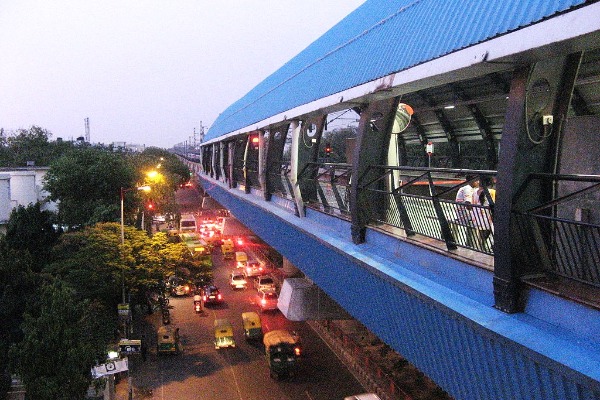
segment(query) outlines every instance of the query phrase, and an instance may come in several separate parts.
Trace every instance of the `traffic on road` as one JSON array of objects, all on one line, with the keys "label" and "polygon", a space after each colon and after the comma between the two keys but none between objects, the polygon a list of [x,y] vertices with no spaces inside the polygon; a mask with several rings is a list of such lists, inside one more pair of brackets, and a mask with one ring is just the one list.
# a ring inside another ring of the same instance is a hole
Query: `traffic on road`
[{"label": "traffic on road", "polygon": [[[280,275],[277,269],[253,251],[251,241],[241,237],[223,237],[221,231],[224,219],[232,217],[208,218],[207,214],[184,204],[187,214],[195,216],[196,230],[184,229],[187,235],[219,237],[211,246],[212,280],[201,287],[195,286],[188,292],[180,288],[182,280],[172,279],[179,285],[170,292],[168,323],[156,312],[137,322],[136,328],[148,343],[149,352],[146,362],[133,358],[129,369],[134,388],[146,398],[161,399],[274,399],[309,399],[338,400],[366,391],[308,323],[288,321],[277,308]],[[189,203],[201,204],[194,187],[183,187],[177,193]],[[234,247],[222,251],[221,246],[223,242]],[[252,263],[250,270],[246,268],[249,259]],[[210,230],[215,234],[202,235]],[[186,226],[194,225],[189,221]]]}]

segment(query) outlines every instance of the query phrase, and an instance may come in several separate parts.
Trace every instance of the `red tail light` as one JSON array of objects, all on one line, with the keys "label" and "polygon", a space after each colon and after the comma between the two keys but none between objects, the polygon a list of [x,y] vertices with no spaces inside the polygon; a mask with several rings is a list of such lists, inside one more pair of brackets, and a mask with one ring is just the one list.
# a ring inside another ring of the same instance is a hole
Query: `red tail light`
[{"label": "red tail light", "polygon": [[206,301],[207,297],[205,294],[203,297],[203,301]]},{"label": "red tail light", "polygon": [[219,301],[220,300],[222,299],[222,295],[220,293],[218,296]]},{"label": "red tail light", "polygon": [[266,300],[265,299],[261,299],[261,304],[266,305]]}]

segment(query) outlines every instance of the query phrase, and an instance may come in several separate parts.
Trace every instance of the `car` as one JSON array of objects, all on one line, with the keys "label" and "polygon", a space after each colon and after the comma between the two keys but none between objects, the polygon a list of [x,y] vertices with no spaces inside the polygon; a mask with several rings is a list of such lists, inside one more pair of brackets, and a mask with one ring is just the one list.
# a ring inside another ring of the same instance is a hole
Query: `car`
[{"label": "car", "polygon": [[274,280],[271,276],[267,275],[261,275],[256,278],[254,282],[254,286],[256,290],[260,291],[262,289],[268,289],[266,288],[276,289],[276,284]]},{"label": "car", "polygon": [[217,286],[213,285],[209,285],[204,287],[202,291],[202,298],[205,305],[212,304],[218,304],[223,302],[223,297],[220,291]]},{"label": "car", "polygon": [[193,291],[192,285],[187,283],[181,283],[183,284],[179,284],[172,288],[171,293],[171,295],[178,296],[186,296],[190,295]]},{"label": "car", "polygon": [[247,285],[247,283],[246,276],[242,273],[238,271],[233,271],[230,275],[230,285],[232,289],[246,289]]},{"label": "car", "polygon": [[265,272],[265,268],[264,264],[263,264],[257,260],[248,260],[246,264],[245,271],[246,276],[249,277],[253,277],[263,275]]},{"label": "car", "polygon": [[153,221],[155,222],[162,223],[166,222],[166,217],[163,215],[159,215],[161,214],[153,216]]},{"label": "car", "polygon": [[257,298],[257,303],[260,308],[261,312],[269,310],[276,310],[278,301],[278,295],[275,289],[271,288],[266,288],[258,291]]},{"label": "car", "polygon": [[185,279],[181,277],[176,276],[172,275],[174,276],[169,277],[166,283],[166,287],[168,288],[171,295],[174,296],[186,296],[191,294],[194,290],[194,285]]}]

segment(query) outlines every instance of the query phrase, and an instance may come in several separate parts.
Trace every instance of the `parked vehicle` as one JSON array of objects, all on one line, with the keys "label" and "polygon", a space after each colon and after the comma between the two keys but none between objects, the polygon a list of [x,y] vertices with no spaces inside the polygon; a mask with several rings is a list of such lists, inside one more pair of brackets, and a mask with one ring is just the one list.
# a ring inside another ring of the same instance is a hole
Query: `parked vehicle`
[{"label": "parked vehicle", "polygon": [[257,299],[257,303],[259,306],[261,311],[273,310],[277,310],[278,300],[278,295],[275,289],[271,288],[258,289]]},{"label": "parked vehicle", "polygon": [[289,331],[283,330],[274,330],[264,334],[263,341],[265,348],[265,353],[270,372],[270,377],[277,379],[294,375],[297,367],[298,359],[296,348],[296,339]]},{"label": "parked vehicle", "polygon": [[241,272],[237,271],[233,271],[230,275],[230,285],[232,289],[246,289],[247,285],[247,283],[246,276]]},{"label": "parked vehicle", "polygon": [[270,288],[272,289],[276,289],[276,284],[274,280],[271,276],[267,275],[261,275],[256,278],[254,282],[254,286],[257,291],[259,291],[262,289],[266,289]]},{"label": "parked vehicle", "polygon": [[205,286],[202,290],[202,299],[205,305],[210,304],[217,304],[223,302],[223,297],[220,291],[217,286],[212,285],[208,285],[210,286]]},{"label": "parked vehicle", "polygon": [[218,349],[228,347],[237,347],[234,339],[233,328],[232,324],[226,319],[216,319],[214,323],[214,330],[215,340],[214,338],[215,349]]},{"label": "parked vehicle", "polygon": [[157,335],[157,354],[179,354],[182,350],[180,342],[179,329],[172,326],[162,326],[158,328]]},{"label": "parked vehicle", "polygon": [[171,295],[174,296],[187,296],[193,293],[194,289],[193,284],[182,279],[178,281],[177,281],[171,289]]},{"label": "parked vehicle", "polygon": [[244,331],[244,335],[246,340],[258,340],[262,339],[263,335],[262,325],[260,318],[258,314],[254,312],[243,312],[242,315],[242,319]]}]

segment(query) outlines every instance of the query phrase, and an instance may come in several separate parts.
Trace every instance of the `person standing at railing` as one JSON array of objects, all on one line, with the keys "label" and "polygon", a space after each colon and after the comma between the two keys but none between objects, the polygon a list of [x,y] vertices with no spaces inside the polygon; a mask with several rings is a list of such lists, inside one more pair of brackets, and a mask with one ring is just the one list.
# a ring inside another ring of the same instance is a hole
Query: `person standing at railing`
[{"label": "person standing at railing", "polygon": [[475,175],[466,175],[466,184],[459,188],[455,198],[456,206],[456,221],[458,229],[455,236],[458,241],[469,247],[476,247],[476,242],[473,221],[473,217],[472,206],[475,201],[474,197],[479,187],[479,181]]},{"label": "person standing at railing", "polygon": [[[492,251],[493,239],[493,222],[491,208],[493,205],[495,197],[495,189],[489,188],[484,181],[484,186],[474,189],[472,213],[472,222],[474,227],[477,231],[476,240],[477,238],[477,249],[488,253]],[[492,200],[491,204],[488,199],[488,195]]]},{"label": "person standing at railing", "polygon": [[457,222],[463,224],[468,225],[472,220],[471,206],[474,202],[474,195],[476,191],[479,187],[479,180],[476,180],[474,175],[467,175],[466,180],[466,184],[458,189],[455,200],[457,204]]}]

